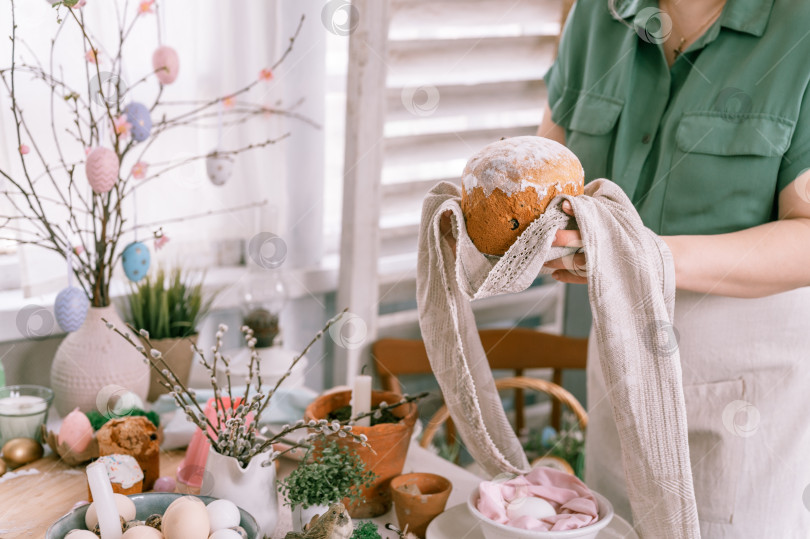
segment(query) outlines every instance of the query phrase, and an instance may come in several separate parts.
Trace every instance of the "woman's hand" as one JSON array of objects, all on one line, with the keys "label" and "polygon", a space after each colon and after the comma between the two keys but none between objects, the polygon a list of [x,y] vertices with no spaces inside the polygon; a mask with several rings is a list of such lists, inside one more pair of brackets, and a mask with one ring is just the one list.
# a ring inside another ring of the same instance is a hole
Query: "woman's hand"
[{"label": "woman's hand", "polygon": [[[583,246],[579,230],[571,230],[559,229],[551,246],[574,247],[578,249],[577,253],[560,258],[548,261],[543,267],[553,269],[552,277],[560,282],[578,284],[587,284],[587,266],[585,254],[579,251]],[[562,204],[562,210],[573,218],[574,214],[570,201],[566,200]]]}]

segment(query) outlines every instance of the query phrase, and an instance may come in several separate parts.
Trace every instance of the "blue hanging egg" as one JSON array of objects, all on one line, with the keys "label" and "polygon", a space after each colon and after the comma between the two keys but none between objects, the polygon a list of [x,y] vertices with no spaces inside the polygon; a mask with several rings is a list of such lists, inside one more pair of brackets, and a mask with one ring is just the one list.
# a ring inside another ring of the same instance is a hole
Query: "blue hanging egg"
[{"label": "blue hanging egg", "polygon": [[151,256],[146,244],[139,242],[132,242],[124,250],[122,254],[122,263],[125,274],[131,281],[136,282],[145,277],[150,267]]},{"label": "blue hanging egg", "polygon": [[148,138],[151,132],[152,127],[152,123],[148,108],[143,104],[136,102],[131,102],[125,107],[124,112],[126,114],[127,120],[131,125],[131,133],[134,140],[138,142],[142,142]]},{"label": "blue hanging egg", "polygon": [[70,286],[59,292],[55,299],[54,308],[55,319],[64,332],[73,332],[78,330],[82,325],[86,317],[89,306],[89,301],[84,291],[78,287]]}]

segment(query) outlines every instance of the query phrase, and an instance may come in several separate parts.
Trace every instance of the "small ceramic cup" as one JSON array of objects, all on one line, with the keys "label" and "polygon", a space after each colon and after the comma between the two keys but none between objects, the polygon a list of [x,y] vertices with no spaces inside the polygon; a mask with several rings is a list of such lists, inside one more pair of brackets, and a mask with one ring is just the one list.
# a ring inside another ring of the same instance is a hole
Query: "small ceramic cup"
[{"label": "small ceramic cup", "polygon": [[421,538],[425,536],[427,527],[434,518],[444,511],[447,501],[452,490],[452,485],[449,480],[439,475],[427,473],[410,473],[395,477],[390,484],[398,522],[401,529],[407,527],[408,531]]}]

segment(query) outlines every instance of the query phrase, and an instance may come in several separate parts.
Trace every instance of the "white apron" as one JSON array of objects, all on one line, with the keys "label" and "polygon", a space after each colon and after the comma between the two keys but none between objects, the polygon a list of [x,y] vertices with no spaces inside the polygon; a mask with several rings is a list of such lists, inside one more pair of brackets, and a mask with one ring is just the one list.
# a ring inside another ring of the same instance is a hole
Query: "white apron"
[{"label": "white apron", "polygon": [[[677,291],[674,322],[682,364],[691,461],[702,539],[806,539],[810,537],[810,286],[764,298],[744,299]],[[595,346],[589,346],[587,371],[589,425],[586,438],[586,484],[611,500],[618,514],[630,521],[631,513],[625,487],[619,441]]]}]

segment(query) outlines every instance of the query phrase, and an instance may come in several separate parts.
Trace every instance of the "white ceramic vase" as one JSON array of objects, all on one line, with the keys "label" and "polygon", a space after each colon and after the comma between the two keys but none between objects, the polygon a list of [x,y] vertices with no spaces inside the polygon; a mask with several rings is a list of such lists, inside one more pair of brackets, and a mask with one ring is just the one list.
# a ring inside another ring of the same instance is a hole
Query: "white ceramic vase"
[{"label": "white ceramic vase", "polygon": [[292,511],[292,524],[294,532],[302,533],[305,525],[310,523],[313,517],[325,514],[329,508],[328,506],[319,505],[311,506],[305,509],[300,505],[296,505]]},{"label": "white ceramic vase", "polygon": [[273,537],[278,519],[278,494],[276,484],[276,470],[275,465],[263,467],[261,463],[267,460],[268,454],[264,453],[254,456],[246,468],[242,468],[235,458],[222,455],[210,448],[200,490],[200,494],[229,500],[252,515],[259,525],[261,536]]},{"label": "white ceramic vase", "polygon": [[57,349],[51,368],[51,386],[54,392],[54,406],[62,418],[77,407],[85,412],[98,408],[97,397],[102,388],[109,386],[119,386],[133,392],[144,402],[149,388],[150,376],[150,367],[139,353],[119,335],[107,328],[102,318],[108,320],[121,331],[127,328],[113,305],[105,307],[91,307],[82,326],[76,331],[68,334]]}]

